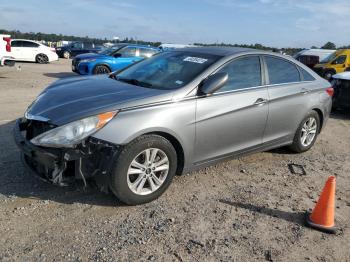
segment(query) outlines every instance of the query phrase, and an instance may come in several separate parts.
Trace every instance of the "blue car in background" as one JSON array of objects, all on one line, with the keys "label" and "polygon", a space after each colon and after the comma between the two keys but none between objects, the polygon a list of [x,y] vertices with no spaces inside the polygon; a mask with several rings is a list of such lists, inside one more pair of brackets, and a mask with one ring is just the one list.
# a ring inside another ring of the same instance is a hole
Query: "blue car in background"
[{"label": "blue car in background", "polygon": [[161,51],[158,48],[149,46],[133,44],[117,44],[113,46],[102,51],[98,53],[89,53],[78,55],[72,60],[72,71],[82,75],[102,74],[106,74],[115,71],[120,70],[134,63],[144,59],[152,56]]}]

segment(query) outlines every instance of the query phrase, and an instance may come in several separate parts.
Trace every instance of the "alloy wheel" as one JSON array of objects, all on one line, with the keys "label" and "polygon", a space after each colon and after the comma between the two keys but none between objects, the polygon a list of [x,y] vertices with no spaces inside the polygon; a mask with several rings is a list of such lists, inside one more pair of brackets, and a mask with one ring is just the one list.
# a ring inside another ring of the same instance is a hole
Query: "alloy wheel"
[{"label": "alloy wheel", "polygon": [[309,117],[305,122],[301,130],[301,134],[300,138],[301,144],[305,147],[307,147],[311,145],[314,140],[316,136],[317,130],[317,122],[315,118],[313,117]]},{"label": "alloy wheel", "polygon": [[43,54],[39,54],[37,57],[37,62],[41,64],[47,63],[48,61],[48,57],[47,56]]},{"label": "alloy wheel", "polygon": [[168,174],[169,170],[169,160],[165,152],[160,149],[156,148],[148,148],[137,155],[133,160],[130,165],[128,169],[127,176],[127,181],[129,189],[134,193],[138,195],[147,195],[152,193],[159,189],[163,184]]}]

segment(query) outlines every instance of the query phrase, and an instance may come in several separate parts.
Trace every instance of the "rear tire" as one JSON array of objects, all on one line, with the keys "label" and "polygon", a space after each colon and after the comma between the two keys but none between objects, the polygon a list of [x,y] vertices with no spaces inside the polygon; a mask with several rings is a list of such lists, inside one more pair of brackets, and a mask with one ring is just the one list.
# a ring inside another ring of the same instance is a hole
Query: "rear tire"
[{"label": "rear tire", "polygon": [[99,65],[95,66],[95,67],[93,71],[93,74],[109,74],[111,71],[107,66],[103,65]]},{"label": "rear tire", "polygon": [[291,150],[297,153],[301,153],[309,150],[314,144],[316,140],[320,130],[320,119],[318,114],[316,111],[312,110],[301,122],[295,134],[292,145],[290,147]]},{"label": "rear tire", "polygon": [[177,166],[177,157],[175,149],[169,141],[163,137],[156,135],[144,135],[134,140],[124,147],[118,156],[114,164],[111,172],[109,185],[111,190],[119,200],[129,205],[137,205],[153,201],[163,194],[170,184],[176,172]]},{"label": "rear tire", "polygon": [[44,54],[38,54],[35,59],[36,62],[40,64],[47,64],[49,61],[48,56]]}]

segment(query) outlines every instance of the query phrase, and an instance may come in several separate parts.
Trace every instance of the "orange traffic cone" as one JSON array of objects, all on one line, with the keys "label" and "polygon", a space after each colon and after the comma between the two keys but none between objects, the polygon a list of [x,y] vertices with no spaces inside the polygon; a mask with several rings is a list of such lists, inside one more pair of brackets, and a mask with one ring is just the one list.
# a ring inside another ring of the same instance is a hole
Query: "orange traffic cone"
[{"label": "orange traffic cone", "polygon": [[336,233],[336,229],[334,225],[334,221],[335,199],[335,194],[336,180],[335,176],[330,176],[327,181],[325,185],[317,203],[311,214],[309,212],[306,217],[306,223],[311,227],[327,233]]}]

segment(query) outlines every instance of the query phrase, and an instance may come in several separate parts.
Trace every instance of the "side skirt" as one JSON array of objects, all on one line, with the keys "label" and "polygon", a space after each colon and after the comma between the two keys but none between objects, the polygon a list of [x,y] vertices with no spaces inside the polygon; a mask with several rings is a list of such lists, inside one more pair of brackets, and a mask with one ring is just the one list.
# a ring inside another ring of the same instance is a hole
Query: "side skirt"
[{"label": "side skirt", "polygon": [[211,159],[199,162],[194,163],[192,166],[186,167],[184,169],[182,173],[186,173],[191,172],[207,167],[214,165],[221,162],[227,161],[238,158],[244,156],[250,155],[255,153],[267,151],[292,144],[293,140],[289,136],[268,143],[264,143],[257,146],[254,146],[247,149],[241,150],[236,152],[221,156]]}]

